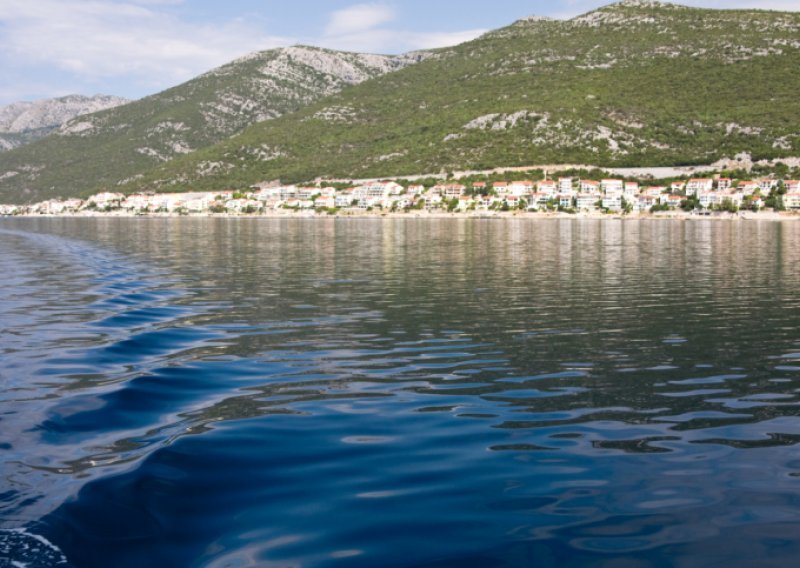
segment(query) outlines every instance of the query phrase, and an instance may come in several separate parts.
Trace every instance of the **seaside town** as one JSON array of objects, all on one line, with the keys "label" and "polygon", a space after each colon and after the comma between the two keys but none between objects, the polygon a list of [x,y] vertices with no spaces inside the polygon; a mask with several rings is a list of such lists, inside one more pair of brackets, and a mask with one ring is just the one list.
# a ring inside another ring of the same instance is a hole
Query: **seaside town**
[{"label": "seaside town", "polygon": [[29,215],[263,215],[298,212],[329,215],[340,214],[423,212],[436,213],[557,212],[571,214],[642,214],[679,210],[701,213],[773,210],[778,211],[800,211],[800,180],[761,179],[739,180],[716,176],[675,181],[665,185],[643,185],[638,182],[615,179],[590,180],[567,177],[537,181],[509,181],[439,182],[434,185],[402,184],[395,181],[374,181],[351,187],[282,185],[276,182],[255,186],[246,191],[123,194],[110,192],[99,193],[85,199],[53,199],[29,205],[0,205],[0,216]]}]

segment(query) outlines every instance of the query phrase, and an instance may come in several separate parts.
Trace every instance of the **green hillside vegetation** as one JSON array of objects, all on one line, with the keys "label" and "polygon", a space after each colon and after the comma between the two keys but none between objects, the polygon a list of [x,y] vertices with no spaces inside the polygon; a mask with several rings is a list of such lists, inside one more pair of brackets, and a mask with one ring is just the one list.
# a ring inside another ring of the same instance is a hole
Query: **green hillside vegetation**
[{"label": "green hillside vegetation", "polygon": [[554,163],[593,164],[603,166],[648,166],[704,164],[749,151],[755,159],[800,156],[800,15],[792,13],[708,10],[629,0],[568,21],[525,20],[438,54],[424,62],[347,89],[291,115],[251,127],[227,141],[176,160],[123,187],[127,191],[147,189],[174,191],[192,188],[243,187],[263,180],[304,181],[321,176],[362,178]]},{"label": "green hillside vegetation", "polygon": [[[393,57],[351,53],[299,46],[256,53],[214,70],[186,83],[163,92],[116,108],[76,118],[48,137],[30,145],[0,154],[0,202],[29,202],[50,197],[86,196],[98,188],[114,189],[120,182],[136,180],[144,172],[172,159],[223,140],[253,124],[294,112],[347,86],[413,63],[422,56]],[[269,157],[270,148],[261,148],[258,156]]]},{"label": "green hillside vegetation", "polygon": [[[11,148],[31,143],[51,133],[54,130],[51,128],[38,128],[15,133],[5,132],[0,133],[0,140],[6,141]],[[0,142],[0,148],[4,147],[3,146],[2,142]]]}]

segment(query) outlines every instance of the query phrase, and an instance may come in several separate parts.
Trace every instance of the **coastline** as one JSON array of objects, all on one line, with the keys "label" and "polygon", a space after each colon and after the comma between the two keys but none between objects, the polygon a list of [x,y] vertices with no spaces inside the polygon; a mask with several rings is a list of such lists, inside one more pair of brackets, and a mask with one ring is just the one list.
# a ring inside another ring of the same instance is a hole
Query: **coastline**
[{"label": "coastline", "polygon": [[284,212],[274,210],[269,212],[248,214],[242,213],[187,213],[182,214],[173,212],[140,214],[120,211],[103,212],[85,211],[74,213],[53,214],[37,213],[0,216],[0,218],[80,218],[195,219],[200,218],[243,219],[428,219],[509,220],[513,219],[540,220],[600,220],[635,221],[646,220],[696,221],[770,221],[787,222],[800,221],[800,212],[775,212],[771,211],[727,213],[723,212],[713,212],[706,215],[680,211],[633,213],[628,214],[593,212],[588,213],[540,212],[517,211],[503,212],[496,211],[456,212],[428,211],[393,212],[357,211],[340,211],[336,213],[319,213],[313,210],[303,211],[288,210]]}]

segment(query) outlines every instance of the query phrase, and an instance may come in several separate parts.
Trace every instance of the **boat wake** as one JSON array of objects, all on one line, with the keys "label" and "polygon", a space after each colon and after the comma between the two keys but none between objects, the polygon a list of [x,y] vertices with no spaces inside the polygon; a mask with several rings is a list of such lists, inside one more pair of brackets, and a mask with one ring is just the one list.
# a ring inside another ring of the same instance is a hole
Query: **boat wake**
[{"label": "boat wake", "polygon": [[23,528],[16,529],[0,529],[0,568],[67,568],[71,566],[59,548],[43,537],[29,532]]}]

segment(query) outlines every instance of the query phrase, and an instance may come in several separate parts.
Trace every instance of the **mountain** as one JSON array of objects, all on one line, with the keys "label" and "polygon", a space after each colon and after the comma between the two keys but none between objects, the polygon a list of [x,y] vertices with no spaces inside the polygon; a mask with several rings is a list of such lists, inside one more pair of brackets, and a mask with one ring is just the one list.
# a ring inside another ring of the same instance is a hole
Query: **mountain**
[{"label": "mountain", "polygon": [[126,99],[112,96],[100,95],[92,96],[71,95],[62,97],[32,102],[17,102],[0,108],[0,151],[6,151],[42,138],[77,116],[111,108],[130,102]]},{"label": "mountain", "polygon": [[706,10],[648,1],[624,1],[566,21],[531,17],[459,46],[438,51],[419,64],[377,78],[331,96],[287,117],[255,125],[229,140],[174,161],[125,186],[124,190],[238,187],[264,180],[301,181],[323,176],[359,178],[554,163],[592,164],[602,166],[644,166],[706,164],[747,151],[757,158],[800,156],[800,14],[750,10]]},{"label": "mountain", "polygon": [[[67,122],[51,135],[37,142],[0,155],[0,202],[29,202],[53,196],[86,195],[100,187],[112,188],[122,181],[131,181],[159,164],[228,138],[252,124],[270,120],[295,111],[347,87],[412,64],[427,57],[423,52],[394,57],[389,56],[340,52],[312,47],[296,46],[251,54],[166,91],[116,108],[78,117]],[[273,155],[268,146],[258,150],[263,159]]]}]

